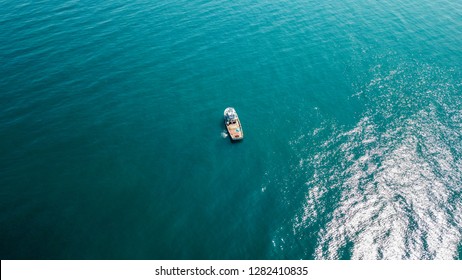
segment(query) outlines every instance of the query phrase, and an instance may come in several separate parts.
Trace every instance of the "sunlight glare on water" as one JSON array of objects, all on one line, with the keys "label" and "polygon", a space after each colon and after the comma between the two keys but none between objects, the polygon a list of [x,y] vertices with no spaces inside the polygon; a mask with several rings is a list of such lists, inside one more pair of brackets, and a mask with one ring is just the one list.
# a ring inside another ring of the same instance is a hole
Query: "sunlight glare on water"
[{"label": "sunlight glare on water", "polygon": [[[435,69],[427,65],[405,65],[382,76],[382,70],[375,70],[376,76],[365,88],[362,97],[378,90],[377,107],[371,108],[352,130],[335,132],[319,153],[307,161],[315,167],[313,179],[307,182],[308,191],[303,213],[295,218],[294,228],[297,234],[304,234],[305,226],[314,222],[323,211],[319,203],[336,206],[325,229],[319,232],[315,256],[319,259],[337,259],[346,248],[353,259],[457,259],[457,251],[461,237],[462,211],[461,202],[457,195],[460,191],[462,178],[462,163],[460,157],[462,150],[460,123],[462,116],[460,99],[452,97],[457,83],[441,69]],[[341,168],[325,171],[329,154],[338,154]],[[325,195],[332,189],[337,189],[341,193],[339,199],[331,200]],[[401,116],[398,111],[401,107],[415,112],[408,116]],[[407,80],[406,75],[412,75],[415,79]],[[386,124],[382,118],[391,120]],[[324,180],[327,174],[330,180]],[[427,89],[431,84],[432,90]]]}]

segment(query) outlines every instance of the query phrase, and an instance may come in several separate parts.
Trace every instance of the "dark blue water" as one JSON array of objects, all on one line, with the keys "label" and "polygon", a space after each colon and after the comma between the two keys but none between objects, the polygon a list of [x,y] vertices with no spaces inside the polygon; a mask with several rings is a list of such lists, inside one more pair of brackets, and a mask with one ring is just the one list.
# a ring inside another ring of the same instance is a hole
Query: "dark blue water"
[{"label": "dark blue water", "polygon": [[[47,1],[5,0],[0,7],[0,257],[4,259],[461,259],[462,251],[462,2],[454,0],[322,1],[178,0]],[[237,109],[246,135],[242,143],[231,143],[223,125],[223,110],[230,105]]]}]

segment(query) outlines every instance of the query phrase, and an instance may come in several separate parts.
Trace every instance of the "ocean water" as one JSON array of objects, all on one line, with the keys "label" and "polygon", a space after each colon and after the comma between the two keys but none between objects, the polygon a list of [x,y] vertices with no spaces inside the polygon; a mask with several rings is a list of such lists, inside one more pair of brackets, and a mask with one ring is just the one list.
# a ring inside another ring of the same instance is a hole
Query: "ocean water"
[{"label": "ocean water", "polygon": [[[462,2],[457,0],[330,0],[326,1],[304,0],[174,0],[59,0],[3,0],[0,7],[0,258],[8,259],[462,259]],[[231,143],[223,125],[223,110],[230,105],[237,109],[246,137],[241,143]]]}]

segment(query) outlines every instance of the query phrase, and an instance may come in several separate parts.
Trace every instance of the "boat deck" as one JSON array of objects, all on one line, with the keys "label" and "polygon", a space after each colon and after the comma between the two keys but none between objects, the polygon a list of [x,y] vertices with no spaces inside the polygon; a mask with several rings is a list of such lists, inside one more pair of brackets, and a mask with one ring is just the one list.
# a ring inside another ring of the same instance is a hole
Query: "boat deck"
[{"label": "boat deck", "polygon": [[232,139],[239,139],[243,138],[243,132],[239,121],[238,119],[235,123],[227,125],[227,128],[230,135]]}]

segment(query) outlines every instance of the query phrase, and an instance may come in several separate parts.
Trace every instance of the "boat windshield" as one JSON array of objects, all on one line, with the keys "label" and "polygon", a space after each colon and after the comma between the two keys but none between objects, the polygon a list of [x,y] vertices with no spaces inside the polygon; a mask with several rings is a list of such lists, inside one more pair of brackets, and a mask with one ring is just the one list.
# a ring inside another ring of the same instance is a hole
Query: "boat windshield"
[{"label": "boat windshield", "polygon": [[236,119],[236,115],[232,113],[231,113],[227,115],[227,118],[230,120],[235,120]]}]

